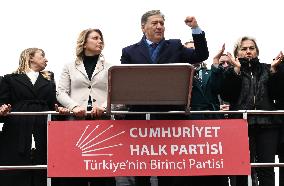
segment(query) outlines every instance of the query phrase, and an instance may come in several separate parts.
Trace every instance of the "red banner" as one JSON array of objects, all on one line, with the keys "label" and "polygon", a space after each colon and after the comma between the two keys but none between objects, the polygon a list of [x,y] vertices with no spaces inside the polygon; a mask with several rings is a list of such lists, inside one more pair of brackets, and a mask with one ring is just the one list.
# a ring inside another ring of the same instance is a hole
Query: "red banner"
[{"label": "red banner", "polygon": [[96,177],[119,176],[175,176],[198,175],[250,175],[250,170],[249,151],[247,125],[246,120],[152,120],[148,121],[144,120],[96,120],[92,121],[53,121],[48,124],[48,177]]}]

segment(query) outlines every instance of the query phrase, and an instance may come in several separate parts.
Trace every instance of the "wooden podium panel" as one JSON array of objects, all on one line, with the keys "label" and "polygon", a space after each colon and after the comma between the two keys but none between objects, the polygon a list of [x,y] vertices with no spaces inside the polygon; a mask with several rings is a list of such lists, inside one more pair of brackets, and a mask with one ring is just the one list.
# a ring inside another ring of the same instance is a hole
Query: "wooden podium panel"
[{"label": "wooden podium panel", "polygon": [[187,110],[189,110],[190,101],[192,85],[192,80],[194,72],[193,66],[188,64],[166,64],[160,65],[124,65],[114,66],[109,69],[108,92],[108,104],[107,111],[110,112],[111,104],[143,105],[185,105]]}]

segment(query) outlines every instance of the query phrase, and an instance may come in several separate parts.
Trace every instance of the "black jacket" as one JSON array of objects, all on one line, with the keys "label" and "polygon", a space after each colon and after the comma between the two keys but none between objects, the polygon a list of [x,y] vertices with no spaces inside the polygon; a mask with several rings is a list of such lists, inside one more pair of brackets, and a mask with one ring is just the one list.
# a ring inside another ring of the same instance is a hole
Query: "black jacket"
[{"label": "black jacket", "polygon": [[[269,64],[260,63],[258,57],[249,61],[245,59],[239,59],[241,64],[240,74],[239,75],[235,73],[233,67],[228,69],[224,74],[224,83],[223,81],[221,96],[224,101],[228,101],[230,104],[230,110],[276,110],[273,100],[270,89],[271,89],[272,75]],[[274,124],[278,121],[276,116],[270,115],[248,115],[248,123],[252,125],[257,124],[265,125],[270,124]]]},{"label": "black jacket", "polygon": [[[31,164],[30,156],[31,150],[31,144],[32,134],[33,132],[37,148],[38,155],[34,160],[36,164],[46,164],[46,152],[47,144],[46,140],[47,116],[6,116],[3,128],[3,147],[0,159],[2,163],[13,165],[14,164]],[[12,108],[12,112],[34,112],[54,110],[54,105],[56,101],[56,87],[53,79],[49,80],[45,79],[41,73],[40,73],[37,80],[34,85],[31,82],[26,74],[13,74],[5,75],[1,83],[0,96],[0,105],[5,104],[11,104]]]},{"label": "black jacket", "polygon": [[[276,74],[273,77],[273,82],[272,80],[273,87],[272,85],[273,98],[275,99],[276,107],[279,110],[284,110],[284,91],[283,87],[284,83],[284,65],[283,61],[281,62],[277,68]],[[282,115],[276,115],[279,117],[281,124],[280,123],[281,128],[280,143],[284,144],[284,125],[283,127],[284,121],[284,114],[280,114]]]},{"label": "black jacket", "polygon": [[277,71],[273,78],[272,84],[273,84],[272,90],[274,99],[276,100],[277,109],[280,110],[284,110],[284,91],[283,87],[284,83],[284,64],[282,61],[277,68]]},{"label": "black jacket", "polygon": [[[194,34],[192,35],[194,42],[196,50],[184,47],[180,40],[176,39],[165,40],[160,43],[161,47],[157,56],[157,64],[178,63],[194,63],[201,62],[207,59],[209,55],[209,53],[205,36],[205,33],[201,34]],[[121,61],[122,64],[151,64],[152,62],[150,56],[148,47],[145,40],[145,35],[141,40],[141,41],[137,43],[127,47],[123,48],[122,52]]]},{"label": "black jacket", "polygon": [[[191,110],[194,111],[210,110],[211,111],[219,111],[220,109],[220,104],[218,96],[220,93],[222,82],[222,77],[224,70],[223,68],[212,65],[210,70],[208,69],[201,69],[198,71],[196,71],[196,75],[193,80],[193,84],[191,96]],[[221,115],[213,114],[193,114],[188,118],[193,119],[215,119],[222,118],[222,116]]]},{"label": "black jacket", "polygon": [[[195,50],[184,47],[180,40],[176,39],[165,40],[160,43],[161,47],[157,56],[156,64],[181,63],[195,63],[203,61],[207,59],[209,55],[206,38],[204,31],[202,34],[192,34],[195,46]],[[122,52],[121,61],[122,64],[151,64],[152,62],[150,56],[148,47],[145,40],[145,35],[141,40],[141,41],[137,43],[127,47],[123,48]],[[143,106],[137,106],[129,106],[129,111],[168,111],[185,110],[185,106],[177,106],[167,105],[159,106],[161,105]],[[170,115],[172,116],[164,115],[152,117],[152,119],[175,119],[184,118],[184,116]],[[139,117],[135,116],[133,117],[129,116],[126,118],[133,118],[135,119]],[[142,118],[145,119],[144,115]]]}]

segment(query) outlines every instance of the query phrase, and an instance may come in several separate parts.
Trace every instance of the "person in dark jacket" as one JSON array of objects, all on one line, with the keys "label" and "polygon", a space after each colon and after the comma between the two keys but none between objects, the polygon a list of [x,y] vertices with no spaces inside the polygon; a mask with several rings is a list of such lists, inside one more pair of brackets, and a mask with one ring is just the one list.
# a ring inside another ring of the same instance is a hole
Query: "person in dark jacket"
[{"label": "person in dark jacket", "polygon": [[[55,110],[56,106],[56,93],[55,84],[52,72],[43,71],[48,63],[44,52],[42,49],[34,48],[28,48],[23,51],[20,56],[19,65],[18,69],[13,73],[4,76],[1,83],[0,96],[0,116],[5,116],[4,121],[2,141],[2,147],[0,155],[0,165],[46,165],[47,161],[47,116],[27,116],[19,115],[15,116],[11,115],[6,116],[10,111],[15,112],[34,112]],[[9,170],[0,172],[0,184],[7,186],[29,186],[33,185],[40,186],[47,186],[47,175],[46,170]],[[34,138],[35,144],[35,150],[32,156],[32,138]],[[60,106],[59,110],[63,111],[65,109]]]},{"label": "person in dark jacket", "polygon": [[[195,70],[195,74],[193,80],[192,90],[191,95],[191,111],[219,111],[220,107],[219,96],[222,84],[223,74],[225,69],[219,62],[219,57],[223,54],[225,49],[225,44],[213,60],[213,64],[211,65],[211,69],[206,68],[206,63],[203,62],[198,64],[194,64]],[[228,177],[224,175],[225,176],[196,176],[176,177],[174,182],[174,186],[206,186],[210,185],[223,186],[227,186],[229,185],[228,181]],[[214,114],[191,114],[188,119],[193,120],[205,120],[220,119],[224,118],[224,115]],[[191,46],[186,45],[190,48]]]},{"label": "person in dark jacket", "polygon": [[[2,118],[0,116],[0,155],[1,157],[1,152],[2,146],[1,148],[2,142],[2,129],[1,125],[3,124]],[[0,86],[1,88],[1,84],[3,76],[0,76]],[[2,112],[0,109],[0,114]]]},{"label": "person in dark jacket", "polygon": [[[221,110],[220,105],[219,95],[221,90],[223,75],[224,72],[230,64],[228,61],[231,59],[224,53],[225,49],[225,44],[223,44],[222,48],[216,55],[213,59],[213,64],[211,65],[211,69],[207,69],[207,65],[205,62],[194,64],[193,65],[195,68],[195,74],[193,80],[192,92],[191,103],[191,110],[194,111],[208,110],[213,111],[217,111]],[[190,119],[217,119],[224,118],[223,116],[215,114],[195,114],[190,116]],[[184,43],[186,47],[194,49],[194,45],[191,41]],[[227,61],[229,64],[227,66]]]},{"label": "person in dark jacket", "polygon": [[[225,69],[222,64],[220,64],[219,60],[223,54],[225,49],[225,45],[223,45],[221,50],[218,53],[213,59],[213,63],[211,66],[211,70],[207,68],[205,63],[203,62],[199,64],[194,64],[195,68],[195,75],[193,79],[192,95],[191,102],[191,110],[194,111],[208,110],[213,111],[220,111],[220,103],[219,96],[221,89],[222,84],[223,76]],[[212,114],[202,114],[198,115],[191,115],[190,118],[193,119],[217,119],[224,118],[220,115]]]},{"label": "person in dark jacket", "polygon": [[[274,110],[276,109],[270,93],[270,87],[272,79],[279,61],[274,61],[270,64],[260,63],[258,57],[259,53],[259,49],[254,38],[248,37],[242,37],[237,42],[234,48],[234,55],[236,58],[231,57],[233,67],[229,68],[224,74],[224,78],[222,94],[222,99],[230,103],[230,110]],[[268,163],[272,163],[275,161],[275,157],[279,136],[279,127],[277,117],[273,115],[248,115],[250,152],[251,158],[251,162]],[[274,172],[273,168],[263,167],[265,168],[257,168],[256,171],[260,186],[275,186]],[[247,176],[242,176],[237,178],[237,186],[243,185],[247,185]],[[234,118],[239,117],[235,115]]]},{"label": "person in dark jacket", "polygon": [[[225,48],[225,44],[223,44],[222,48],[213,59],[213,64],[216,64],[215,67],[218,63],[218,67],[224,72],[224,70],[228,69],[231,65],[231,59],[226,52],[225,54],[224,52]],[[229,110],[229,103],[222,100],[219,94],[218,96],[220,104],[220,110],[227,111]],[[225,118],[227,118],[227,114],[225,114]]]},{"label": "person in dark jacket", "polygon": [[[284,92],[283,88],[284,76],[284,56],[282,52],[283,51],[281,51],[274,60],[276,60],[281,61],[276,70],[276,75],[273,77],[275,78],[273,82],[275,86],[272,87],[273,91],[272,91],[274,96],[277,110],[284,110]],[[284,121],[284,117],[282,113],[281,115],[278,115],[281,120],[280,129],[280,134],[278,152],[279,162],[282,163],[284,162],[284,129],[283,125]],[[284,168],[280,166],[279,171],[279,186],[284,186]]]},{"label": "person in dark jacket", "polygon": [[[137,43],[122,49],[121,64],[157,64],[180,63],[196,63],[201,62],[207,59],[209,55],[205,34],[199,27],[195,18],[191,16],[186,17],[185,24],[191,28],[195,47],[195,49],[185,48],[179,39],[171,39],[167,40],[164,38],[165,26],[165,19],[163,14],[158,10],[152,10],[143,14],[141,18],[141,27],[143,34],[142,39]],[[184,108],[179,108],[172,106],[136,106],[130,107],[130,111],[157,111],[184,110]],[[150,186],[150,181],[149,177],[140,176],[135,178],[135,186]],[[159,186],[172,186],[172,178],[167,176],[158,177]],[[153,119],[185,119],[185,116],[171,116],[162,115],[150,117]],[[127,116],[126,119],[139,119],[142,117],[136,116],[131,117]]]}]

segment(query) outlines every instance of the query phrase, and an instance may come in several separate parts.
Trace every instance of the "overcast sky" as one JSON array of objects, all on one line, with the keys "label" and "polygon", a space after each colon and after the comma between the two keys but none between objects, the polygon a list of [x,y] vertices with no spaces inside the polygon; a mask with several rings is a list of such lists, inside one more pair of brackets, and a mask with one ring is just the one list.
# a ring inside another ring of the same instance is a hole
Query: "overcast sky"
[{"label": "overcast sky", "polygon": [[1,26],[0,33],[1,62],[0,75],[13,72],[17,67],[20,53],[23,49],[30,47],[38,47],[45,50],[47,59],[49,60],[47,69],[53,71],[58,79],[64,64],[70,62],[74,61],[74,56],[77,37],[81,30],[88,28],[98,28],[102,30],[105,41],[105,48],[103,52],[108,62],[119,65],[120,61],[121,49],[126,46],[138,42],[142,36],[140,25],[140,19],[143,13],[149,10],[156,9],[160,9],[165,15],[166,20],[165,25],[166,29],[165,34],[166,39],[180,38],[184,42],[191,39],[191,31],[184,23],[185,17],[189,15],[195,16],[201,29],[205,31],[210,53],[210,57],[206,62],[211,63],[212,59],[223,43],[226,43],[226,50],[232,52],[234,42],[240,37],[246,35],[256,37],[260,50],[260,58],[262,62],[269,63],[278,54],[280,50],[284,50],[284,7],[280,0],[259,1],[237,0],[178,0],[174,1],[154,0],[77,0],[62,1],[58,0],[11,0],[0,2],[0,12]]}]

